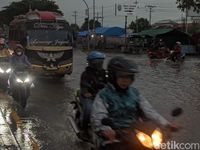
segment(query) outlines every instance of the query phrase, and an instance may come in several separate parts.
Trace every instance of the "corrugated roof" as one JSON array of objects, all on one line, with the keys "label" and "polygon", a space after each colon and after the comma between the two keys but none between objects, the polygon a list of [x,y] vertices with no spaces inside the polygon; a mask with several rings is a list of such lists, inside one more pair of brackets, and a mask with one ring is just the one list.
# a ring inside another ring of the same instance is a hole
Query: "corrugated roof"
[{"label": "corrugated roof", "polygon": [[78,35],[78,36],[83,37],[87,36],[88,35],[88,31],[81,31],[83,32],[79,32]]},{"label": "corrugated roof", "polygon": [[97,27],[95,31],[96,33],[97,34],[102,34],[106,32],[109,28],[107,27],[98,27],[98,29]]},{"label": "corrugated roof", "polygon": [[100,28],[96,28],[95,32],[97,33],[95,34],[100,34],[106,36],[120,36],[124,34],[125,34],[125,32],[124,28],[116,27],[98,27]]},{"label": "corrugated roof", "polygon": [[[97,35],[112,36],[121,36],[125,34],[125,32],[124,28],[116,27],[100,27],[96,28],[95,32]],[[88,31],[81,31],[83,32],[79,32],[78,36],[86,36],[88,35]],[[92,34],[92,32],[89,33]]]},{"label": "corrugated roof", "polygon": [[174,29],[148,29],[150,30],[145,30],[140,32],[139,35],[144,36],[149,36],[154,37],[158,35],[164,34],[172,31]]}]

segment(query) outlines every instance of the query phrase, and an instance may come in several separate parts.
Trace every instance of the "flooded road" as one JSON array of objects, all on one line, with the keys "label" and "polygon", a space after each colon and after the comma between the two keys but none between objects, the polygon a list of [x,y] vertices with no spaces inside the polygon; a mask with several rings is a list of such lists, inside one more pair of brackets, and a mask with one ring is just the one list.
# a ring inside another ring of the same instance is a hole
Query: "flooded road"
[{"label": "flooded road", "polygon": [[[71,111],[69,104],[74,98],[74,93],[79,86],[79,80],[81,72],[83,71],[86,65],[86,54],[78,50],[74,50],[74,59],[73,74],[62,79],[50,78],[45,78],[35,79],[35,87],[32,91],[31,97],[29,98],[25,111],[21,111],[14,106],[16,105],[10,97],[2,96],[0,98],[1,99],[0,106],[3,110],[9,124],[17,140],[21,146],[21,149],[29,150],[30,149],[53,150],[84,150],[88,149],[87,145],[78,141],[71,128],[66,117]],[[139,56],[135,55],[125,55],[123,54],[107,53],[106,63],[112,56],[121,55],[133,59],[139,65],[140,73],[136,76],[136,80],[133,85],[138,88],[143,95],[150,101],[157,111],[167,118],[169,121],[176,122],[184,128],[178,133],[174,134],[173,139],[180,142],[200,142],[200,131],[199,133],[200,118],[200,58],[194,57],[187,57],[184,63],[176,63],[166,62],[163,60],[157,60],[150,62],[148,58],[144,55]],[[184,114],[177,118],[172,118],[170,115],[170,111],[177,106],[184,108]]]}]

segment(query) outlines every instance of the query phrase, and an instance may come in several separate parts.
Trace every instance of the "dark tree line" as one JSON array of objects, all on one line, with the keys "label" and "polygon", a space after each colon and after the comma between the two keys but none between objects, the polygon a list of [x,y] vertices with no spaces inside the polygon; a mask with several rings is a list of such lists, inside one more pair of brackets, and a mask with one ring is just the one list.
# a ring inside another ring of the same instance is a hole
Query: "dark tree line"
[{"label": "dark tree line", "polygon": [[0,10],[0,24],[4,24],[9,25],[10,21],[11,21],[15,18],[13,17],[19,15],[23,14],[25,14],[30,10],[28,9],[36,10],[34,9],[41,10],[52,11],[57,12],[61,14],[63,14],[62,13],[58,6],[54,1],[50,0],[21,0],[23,1],[13,2],[8,6],[5,6],[1,12]]}]

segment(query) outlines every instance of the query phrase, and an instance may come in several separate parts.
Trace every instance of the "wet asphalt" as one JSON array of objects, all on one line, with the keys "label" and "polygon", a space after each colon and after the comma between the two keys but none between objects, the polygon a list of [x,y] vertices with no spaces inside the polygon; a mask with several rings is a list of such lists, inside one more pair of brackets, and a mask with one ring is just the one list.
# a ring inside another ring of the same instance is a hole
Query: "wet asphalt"
[{"label": "wet asphalt", "polygon": [[[4,113],[3,114],[6,118],[16,138],[20,145],[21,149],[26,150],[32,149],[51,150],[87,150],[88,148],[87,144],[83,143],[77,139],[68,121],[67,116],[71,113],[72,109],[70,106],[70,101],[74,100],[74,93],[79,87],[79,80],[81,72],[83,71],[86,65],[86,53],[79,50],[74,50],[74,57],[73,72],[70,76],[66,75],[63,79],[55,78],[49,78],[45,77],[35,78],[34,82],[35,86],[32,90],[31,96],[28,100],[26,110],[21,110],[11,97],[7,96],[1,92],[0,99],[0,106]],[[120,55],[135,60],[139,67],[140,72],[137,76],[133,86],[137,87],[144,96],[149,100],[156,110],[170,121],[181,125],[183,129],[179,132],[174,134],[172,140],[175,140],[179,142],[190,143],[200,143],[200,100],[200,56],[188,56],[184,62],[174,63],[162,60],[158,60],[150,61],[146,55],[120,54],[121,53],[106,53],[106,57],[105,66],[107,61],[114,56]],[[171,117],[170,114],[171,110],[176,107],[181,107],[184,109],[184,113],[180,117],[176,118]]]}]

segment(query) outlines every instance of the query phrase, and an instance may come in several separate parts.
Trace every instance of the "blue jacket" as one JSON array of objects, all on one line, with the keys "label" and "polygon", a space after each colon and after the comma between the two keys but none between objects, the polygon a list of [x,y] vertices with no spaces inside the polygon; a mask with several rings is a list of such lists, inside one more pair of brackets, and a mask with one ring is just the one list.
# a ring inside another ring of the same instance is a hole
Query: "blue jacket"
[{"label": "blue jacket", "polygon": [[113,121],[115,130],[116,129],[121,129],[130,127],[132,124],[138,120],[137,111],[138,107],[143,111],[146,117],[152,120],[161,125],[167,125],[168,121],[155,111],[150,104],[144,97],[140,95],[139,91],[135,88],[131,87],[127,90],[127,92],[122,95],[121,94],[119,95],[115,88],[110,84],[107,85],[107,86],[98,93],[94,101],[93,106],[91,118],[92,125],[97,132],[101,130],[111,129],[111,127],[103,125],[102,124],[101,122],[103,118],[111,118]]}]

